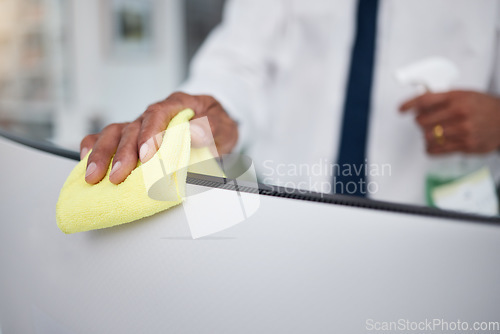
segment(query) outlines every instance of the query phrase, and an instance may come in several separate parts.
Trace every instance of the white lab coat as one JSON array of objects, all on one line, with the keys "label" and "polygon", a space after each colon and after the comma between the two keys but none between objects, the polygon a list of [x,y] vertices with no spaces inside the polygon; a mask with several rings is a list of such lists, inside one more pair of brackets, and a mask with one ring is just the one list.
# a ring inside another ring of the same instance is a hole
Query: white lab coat
[{"label": "white lab coat", "polygon": [[[355,32],[356,0],[233,0],[228,3],[222,24],[213,31],[196,56],[191,66],[190,76],[180,89],[192,94],[209,94],[214,96],[239,123],[241,135],[240,145],[255,162],[262,181],[269,183],[328,192],[331,175],[324,165],[335,161],[338,152],[344,99],[351,52]],[[430,159],[426,153],[422,132],[411,115],[402,115],[397,111],[400,104],[417,93],[414,88],[401,86],[394,78],[394,72],[401,67],[431,56],[444,56],[460,67],[461,75],[453,87],[497,94],[500,86],[499,37],[500,2],[495,0],[380,0],[367,153],[370,173],[367,178],[376,185],[370,196],[376,199],[413,203],[424,203],[425,181]],[[488,159],[493,165],[498,157],[496,153],[489,155]],[[385,171],[374,172],[375,168],[385,168]]]}]

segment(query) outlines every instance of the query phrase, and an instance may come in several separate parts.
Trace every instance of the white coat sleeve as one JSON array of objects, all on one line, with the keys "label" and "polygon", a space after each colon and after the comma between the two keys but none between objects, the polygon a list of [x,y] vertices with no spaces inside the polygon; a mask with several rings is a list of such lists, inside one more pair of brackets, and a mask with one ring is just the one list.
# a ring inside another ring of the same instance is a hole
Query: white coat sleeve
[{"label": "white coat sleeve", "polygon": [[270,71],[274,56],[274,50],[280,39],[284,24],[286,11],[282,0],[229,0],[225,9],[222,23],[214,29],[195,56],[190,66],[189,77],[179,88],[180,91],[195,95],[201,94],[210,95],[219,101],[232,118],[238,122],[239,132],[239,142],[237,148],[244,146],[247,142],[254,126],[254,113],[262,97],[262,91],[265,84],[271,80],[272,71]]},{"label": "white coat sleeve", "polygon": [[[493,71],[491,79],[491,84],[489,93],[497,97],[500,97],[500,1],[497,1],[497,13],[496,36],[496,45],[495,50]],[[497,150],[495,163],[491,164],[490,167],[493,177],[498,188],[500,181],[500,150]]]},{"label": "white coat sleeve", "polygon": [[497,13],[496,36],[496,43],[494,61],[490,93],[500,98],[500,1],[497,1]]}]

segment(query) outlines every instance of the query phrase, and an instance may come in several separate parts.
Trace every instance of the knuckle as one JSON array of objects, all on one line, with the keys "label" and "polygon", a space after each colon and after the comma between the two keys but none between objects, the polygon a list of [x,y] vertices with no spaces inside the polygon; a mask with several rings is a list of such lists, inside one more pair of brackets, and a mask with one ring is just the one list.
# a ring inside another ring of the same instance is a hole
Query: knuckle
[{"label": "knuckle", "polygon": [[126,126],[122,128],[120,132],[121,133],[121,137],[124,137],[129,130],[129,126]]},{"label": "knuckle", "polygon": [[417,123],[421,126],[423,126],[425,123],[425,117],[421,115],[417,115],[415,119]]},{"label": "knuckle", "polygon": [[148,122],[149,119],[155,119],[158,117],[167,113],[173,103],[167,100],[164,100],[166,101],[156,103],[149,106],[148,107],[144,113],[143,112],[142,122]]},{"label": "knuckle", "polygon": [[119,150],[121,153],[124,149],[125,150],[129,151],[135,149],[137,145],[137,138],[130,138],[127,140],[122,140],[119,145]]},{"label": "knuckle", "polygon": [[454,109],[455,113],[459,116],[466,118],[468,115],[468,113],[467,108],[462,105],[461,106]]},{"label": "knuckle", "polygon": [[107,125],[103,130],[103,132],[115,132],[120,131],[123,125],[118,123],[114,123]]},{"label": "knuckle", "polygon": [[464,96],[460,101],[460,108],[462,111],[463,115],[467,115],[473,107],[473,102],[470,97],[471,96]]},{"label": "knuckle", "polygon": [[89,134],[85,136],[84,137],[82,140],[82,142],[91,140],[91,139],[93,135],[94,134]]},{"label": "knuckle", "polygon": [[220,103],[219,101],[214,98],[210,96],[210,106],[214,109],[219,112],[223,112],[225,115],[226,113],[223,107]]},{"label": "knuckle", "polygon": [[127,123],[125,124],[119,129],[122,136],[122,137],[133,128],[133,122],[131,123]]},{"label": "knuckle", "polygon": [[197,97],[204,100],[205,100],[207,104],[211,105],[212,104],[218,104],[218,102],[213,96],[209,95],[201,95]]},{"label": "knuckle", "polygon": [[126,126],[122,128],[121,132],[122,136],[123,137],[129,133],[132,132],[136,132],[140,129],[141,125],[141,122],[137,120],[135,121],[130,123]]},{"label": "knuckle", "polygon": [[88,160],[94,162],[96,162],[99,166],[99,163],[105,163],[107,160],[108,162],[110,158],[109,154],[107,154],[100,149],[96,148],[90,155]]},{"label": "knuckle", "polygon": [[102,158],[103,154],[102,150],[98,145],[91,153],[89,157],[89,161],[92,160],[92,161],[99,160]]},{"label": "knuckle", "polygon": [[209,116],[213,115],[217,117],[223,117],[227,115],[219,101],[212,96],[206,95],[202,96],[200,96],[200,100],[201,100],[199,104],[202,106],[199,113],[196,113],[200,116]]},{"label": "knuckle", "polygon": [[81,146],[85,146],[87,144],[93,141],[93,139],[97,136],[93,134],[88,134],[90,135],[87,135],[83,138],[81,142]]},{"label": "knuckle", "polygon": [[473,132],[473,126],[471,122],[469,121],[467,121],[463,123],[462,127],[464,134],[464,135],[468,136],[472,134]]},{"label": "knuckle", "polygon": [[428,93],[419,97],[415,100],[415,104],[417,108],[417,109],[421,109],[428,105],[430,102],[431,98],[431,94],[428,94]]},{"label": "knuckle", "polygon": [[192,101],[192,96],[182,92],[175,92],[170,95],[162,102],[165,103],[174,108],[180,108],[185,105],[189,105],[192,104],[191,99]]},{"label": "knuckle", "polygon": [[173,93],[166,99],[182,99],[186,97],[191,96],[183,92],[177,91]]},{"label": "knuckle", "polygon": [[114,158],[114,161],[119,161],[124,165],[128,165],[136,163],[138,158],[137,154],[134,148],[130,147],[124,147],[117,152]]},{"label": "knuckle", "polygon": [[144,114],[146,116],[153,114],[159,113],[158,112],[161,108],[161,107],[160,103],[154,103],[156,104],[149,105],[145,111]]},{"label": "knuckle", "polygon": [[134,121],[129,124],[129,127],[134,128],[136,129],[141,127],[142,121],[141,119],[138,119]]},{"label": "knuckle", "polygon": [[472,138],[467,138],[465,142],[465,146],[467,150],[473,150],[477,145],[476,140]]},{"label": "knuckle", "polygon": [[463,91],[459,90],[453,90],[448,92],[448,96],[452,99],[454,99],[461,98],[463,95]]}]

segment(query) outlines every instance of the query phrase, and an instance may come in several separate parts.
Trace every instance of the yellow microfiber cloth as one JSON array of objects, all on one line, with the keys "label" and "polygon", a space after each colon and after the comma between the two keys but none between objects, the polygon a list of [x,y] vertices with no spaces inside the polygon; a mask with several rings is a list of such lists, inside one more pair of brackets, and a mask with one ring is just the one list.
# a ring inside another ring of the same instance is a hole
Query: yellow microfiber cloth
[{"label": "yellow microfiber cloth", "polygon": [[[72,233],[104,228],[134,221],[152,215],[181,203],[183,199],[187,173],[187,167],[192,164],[212,157],[208,149],[191,149],[189,126],[189,120],[195,115],[191,109],[186,109],[175,116],[169,124],[157,153],[145,164],[140,163],[124,181],[118,185],[112,184],[109,180],[110,166],[106,175],[101,182],[95,185],[90,185],[85,181],[85,177],[88,155],[73,169],[62,188],[56,208],[56,218],[58,227],[65,233]],[[169,194],[164,194],[167,187]],[[160,182],[163,186],[157,187]]]}]

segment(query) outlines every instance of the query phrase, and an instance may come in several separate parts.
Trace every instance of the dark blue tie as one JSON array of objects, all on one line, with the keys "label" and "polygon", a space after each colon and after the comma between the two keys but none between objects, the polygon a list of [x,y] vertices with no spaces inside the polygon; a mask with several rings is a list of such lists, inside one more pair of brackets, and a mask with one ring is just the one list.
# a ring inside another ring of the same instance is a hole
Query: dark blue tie
[{"label": "dark blue tie", "polygon": [[334,169],[332,192],[358,196],[366,196],[367,191],[366,178],[366,148],[373,70],[378,6],[379,0],[358,0],[355,42],[352,52],[343,116],[342,132],[337,163]]}]

